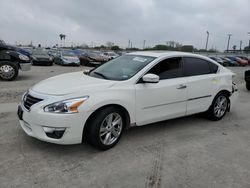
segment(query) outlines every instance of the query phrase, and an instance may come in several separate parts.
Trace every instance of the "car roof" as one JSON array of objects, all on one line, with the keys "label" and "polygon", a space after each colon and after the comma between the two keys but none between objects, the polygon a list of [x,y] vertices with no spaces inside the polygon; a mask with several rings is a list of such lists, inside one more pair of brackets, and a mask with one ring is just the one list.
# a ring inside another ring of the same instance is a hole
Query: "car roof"
[{"label": "car roof", "polygon": [[197,57],[205,59],[204,58],[208,59],[206,57],[201,55],[190,53],[185,52],[171,51],[139,51],[137,52],[132,52],[127,54],[130,55],[135,55],[148,56],[157,58],[162,57],[166,57],[170,56],[168,57],[175,56],[182,56]]}]

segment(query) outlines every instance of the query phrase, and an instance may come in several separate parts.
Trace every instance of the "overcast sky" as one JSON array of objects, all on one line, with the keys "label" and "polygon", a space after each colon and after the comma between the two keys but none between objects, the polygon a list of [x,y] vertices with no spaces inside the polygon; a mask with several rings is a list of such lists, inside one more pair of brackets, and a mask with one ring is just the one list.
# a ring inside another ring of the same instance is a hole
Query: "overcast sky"
[{"label": "overcast sky", "polygon": [[98,45],[111,41],[123,47],[128,47],[128,40],[132,41],[133,46],[142,48],[143,44],[143,40],[146,40],[146,46],[152,46],[159,43],[164,44],[168,41],[175,41],[184,44],[191,44],[198,48],[204,48],[206,37],[206,31],[210,31],[209,48],[213,47],[222,50],[226,49],[227,41],[227,34],[231,32],[232,36],[230,47],[235,44],[238,48],[241,39],[244,46],[248,44],[249,37],[247,32],[250,32],[250,0],[145,0],[0,0],[0,38],[11,44],[19,43],[28,44],[31,40],[36,46],[39,42],[44,46],[60,44],[59,33],[66,34],[66,43],[67,45],[84,43]]}]

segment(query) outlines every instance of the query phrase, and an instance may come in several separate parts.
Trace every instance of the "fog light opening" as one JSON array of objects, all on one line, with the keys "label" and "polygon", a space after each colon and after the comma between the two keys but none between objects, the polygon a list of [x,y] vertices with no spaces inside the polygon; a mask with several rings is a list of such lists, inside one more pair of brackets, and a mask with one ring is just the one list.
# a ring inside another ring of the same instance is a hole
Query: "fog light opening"
[{"label": "fog light opening", "polygon": [[67,128],[63,128],[47,127],[43,127],[43,129],[46,135],[51,138],[58,139],[62,138],[63,135],[66,129]]}]

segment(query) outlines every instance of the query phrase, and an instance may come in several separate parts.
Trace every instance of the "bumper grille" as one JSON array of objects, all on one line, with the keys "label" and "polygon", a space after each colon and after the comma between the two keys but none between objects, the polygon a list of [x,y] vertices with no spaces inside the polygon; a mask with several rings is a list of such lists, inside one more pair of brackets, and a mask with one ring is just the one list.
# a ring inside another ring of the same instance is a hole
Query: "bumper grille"
[{"label": "bumper grille", "polygon": [[24,97],[23,103],[24,107],[28,110],[30,110],[31,106],[43,100],[43,99],[36,98],[28,94]]},{"label": "bumper grille", "polygon": [[44,58],[37,58],[37,61],[50,61],[50,59]]}]

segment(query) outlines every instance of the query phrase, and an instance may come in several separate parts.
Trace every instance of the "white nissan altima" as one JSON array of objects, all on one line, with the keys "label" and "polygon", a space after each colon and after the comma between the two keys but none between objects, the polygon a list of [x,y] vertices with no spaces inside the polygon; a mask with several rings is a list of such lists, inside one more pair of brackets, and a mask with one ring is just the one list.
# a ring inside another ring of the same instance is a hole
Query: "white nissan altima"
[{"label": "white nissan altima", "polygon": [[151,123],[193,114],[204,112],[211,120],[220,120],[230,109],[230,107],[237,96],[237,89],[232,79],[234,75],[231,71],[212,60],[206,57],[193,54],[178,52],[135,52],[114,59],[87,73],[77,72],[59,75],[42,81],[31,88],[23,95],[22,101],[18,109],[18,114],[22,128],[28,135],[44,141],[59,144],[76,144],[86,140],[91,144],[96,147],[103,150],[111,148],[119,141],[125,128],[131,126],[139,126]]}]

